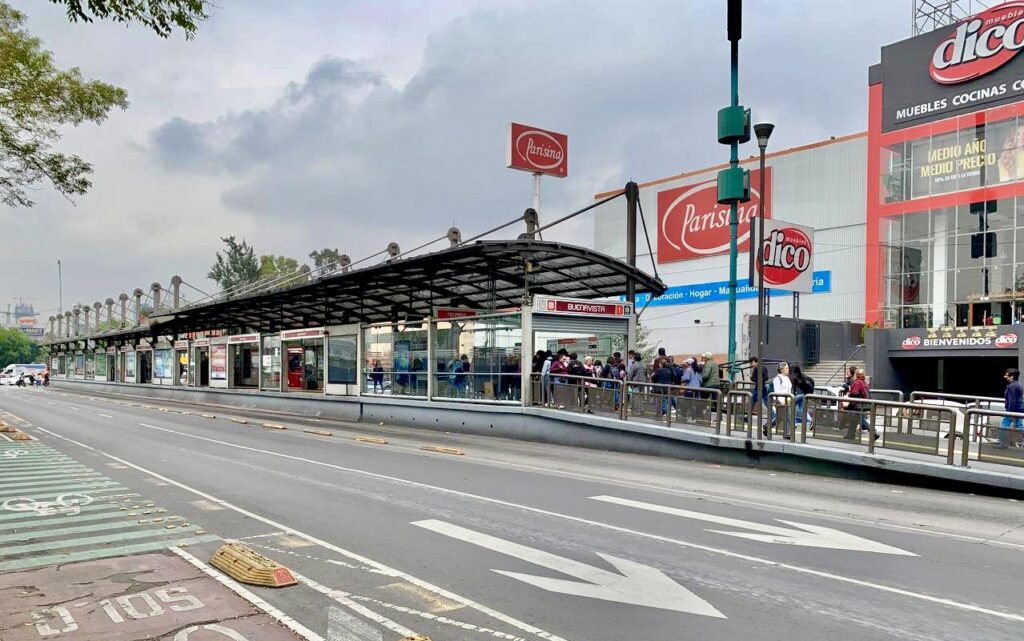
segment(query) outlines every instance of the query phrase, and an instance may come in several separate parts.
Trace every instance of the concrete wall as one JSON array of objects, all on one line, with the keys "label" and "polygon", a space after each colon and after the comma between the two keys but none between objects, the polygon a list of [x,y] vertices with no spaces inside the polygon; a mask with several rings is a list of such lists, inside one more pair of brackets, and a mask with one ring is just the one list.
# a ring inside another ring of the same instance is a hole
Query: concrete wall
[{"label": "concrete wall", "polygon": [[[861,338],[862,323],[821,321],[778,317],[769,317],[767,321],[767,340],[764,351],[765,360],[784,360],[803,365],[803,336],[804,328],[811,324],[819,326],[819,361],[832,360],[846,360],[857,351]],[[752,324],[748,332],[752,353],[756,348],[756,334]],[[756,317],[752,317],[747,321],[756,324]]]}]

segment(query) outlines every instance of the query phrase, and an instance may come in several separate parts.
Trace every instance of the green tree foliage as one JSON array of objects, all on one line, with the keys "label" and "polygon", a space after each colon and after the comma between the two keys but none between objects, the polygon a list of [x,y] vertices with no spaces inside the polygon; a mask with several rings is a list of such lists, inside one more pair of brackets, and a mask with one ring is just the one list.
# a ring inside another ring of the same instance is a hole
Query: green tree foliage
[{"label": "green tree foliage", "polygon": [[84,80],[79,69],[61,70],[55,67],[51,53],[42,48],[41,40],[32,36],[23,28],[25,16],[0,0],[0,201],[9,206],[30,206],[34,204],[27,191],[46,180],[60,193],[68,197],[84,194],[90,186],[91,165],[79,157],[53,151],[53,145],[60,140],[62,128],[90,122],[101,123],[113,107],[128,108],[127,94],[124,90],[102,82]]},{"label": "green tree foliage", "polygon": [[638,320],[636,324],[634,349],[642,355],[644,363],[650,365],[652,362],[657,351],[658,344],[654,344],[650,343],[650,330]]},{"label": "green tree foliage", "polygon": [[12,363],[32,363],[39,347],[21,331],[16,328],[0,328],[0,368]]},{"label": "green tree foliage", "polygon": [[54,4],[65,5],[68,18],[73,22],[91,22],[95,19],[106,20],[123,23],[139,23],[151,29],[160,36],[165,38],[171,35],[175,28],[181,29],[187,39],[193,38],[199,23],[207,18],[206,9],[209,3],[204,0],[51,0]]},{"label": "green tree foliage", "polygon": [[268,279],[272,280],[294,274],[299,271],[299,265],[297,260],[283,256],[267,255],[260,256],[259,278],[264,279]]},{"label": "green tree foliage", "polygon": [[319,269],[332,264],[340,260],[341,254],[337,248],[325,248],[319,251],[315,250],[308,255],[314,262],[314,267]]},{"label": "green tree foliage", "polygon": [[220,238],[226,245],[224,253],[217,252],[215,262],[206,276],[214,281],[224,290],[252,283],[258,280],[260,276],[260,264],[253,249],[244,239],[239,244],[234,236]]}]

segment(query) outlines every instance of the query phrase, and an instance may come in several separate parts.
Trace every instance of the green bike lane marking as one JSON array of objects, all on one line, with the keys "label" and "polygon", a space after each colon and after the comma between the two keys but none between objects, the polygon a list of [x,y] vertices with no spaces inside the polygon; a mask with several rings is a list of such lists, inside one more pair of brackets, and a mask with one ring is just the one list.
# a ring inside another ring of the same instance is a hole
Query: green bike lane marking
[{"label": "green bike lane marking", "polygon": [[[110,519],[115,519],[123,520],[124,513],[112,505],[107,511],[96,511],[92,513],[72,516],[48,517],[45,521],[24,523],[19,521],[0,522],[0,533],[10,530],[17,531],[32,531],[36,528],[73,523],[78,523]],[[79,508],[83,513],[92,505]],[[102,510],[104,506],[94,506]]]},{"label": "green bike lane marking", "polygon": [[[7,513],[0,511],[0,523],[11,521],[22,521],[30,519],[40,519],[36,513],[32,512],[15,512]],[[108,503],[93,503],[91,504],[79,507],[79,512],[87,512],[108,511],[116,513],[120,513],[119,506]],[[120,495],[122,496],[139,497],[138,493],[129,495]],[[22,527],[30,527],[30,524],[18,524]],[[50,517],[45,517],[47,522]],[[103,497],[107,499],[113,497]]]},{"label": "green bike lane marking", "polygon": [[74,552],[63,553],[4,562],[0,562],[0,572],[50,565],[59,563],[63,564],[80,561],[123,556],[143,552],[163,550],[173,546],[186,546],[221,540],[217,535],[201,535],[156,542],[151,542]]}]

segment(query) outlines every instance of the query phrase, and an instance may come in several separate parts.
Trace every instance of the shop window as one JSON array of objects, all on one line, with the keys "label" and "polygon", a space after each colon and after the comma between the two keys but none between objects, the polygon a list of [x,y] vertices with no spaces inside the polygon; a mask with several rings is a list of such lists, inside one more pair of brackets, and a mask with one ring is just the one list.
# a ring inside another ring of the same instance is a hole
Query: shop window
[{"label": "shop window", "polygon": [[485,318],[472,318],[455,321],[437,322],[435,332],[435,354],[437,362],[433,372],[435,379],[435,396],[447,398],[515,401],[521,399],[521,355],[522,332],[520,314]]},{"label": "shop window", "polygon": [[987,124],[986,143],[987,151],[990,156],[994,155],[995,165],[994,170],[990,171],[987,180],[988,186],[1018,180],[1024,178],[1024,123],[1019,123],[1015,118]]},{"label": "shop window", "polygon": [[286,369],[285,376],[285,391],[323,391],[324,387],[325,360],[324,355],[324,340],[320,338],[282,342],[282,351]]},{"label": "shop window", "polygon": [[883,202],[896,202],[906,200],[909,196],[909,190],[910,164],[904,153],[905,147],[903,142],[881,148],[881,197]]}]

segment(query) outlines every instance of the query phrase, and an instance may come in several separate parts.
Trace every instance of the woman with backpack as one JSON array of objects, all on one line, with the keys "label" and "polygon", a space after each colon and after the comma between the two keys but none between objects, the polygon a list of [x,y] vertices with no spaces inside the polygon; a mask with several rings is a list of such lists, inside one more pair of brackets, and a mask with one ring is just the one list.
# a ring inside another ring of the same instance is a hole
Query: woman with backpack
[{"label": "woman with backpack", "polygon": [[[795,397],[795,404],[796,414],[795,421],[798,425],[803,423],[805,419],[804,408],[804,396],[814,393],[815,383],[812,377],[806,376],[799,365],[793,365],[791,372],[792,389]],[[806,416],[809,426],[812,421]]]}]

